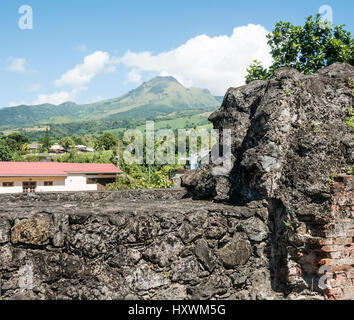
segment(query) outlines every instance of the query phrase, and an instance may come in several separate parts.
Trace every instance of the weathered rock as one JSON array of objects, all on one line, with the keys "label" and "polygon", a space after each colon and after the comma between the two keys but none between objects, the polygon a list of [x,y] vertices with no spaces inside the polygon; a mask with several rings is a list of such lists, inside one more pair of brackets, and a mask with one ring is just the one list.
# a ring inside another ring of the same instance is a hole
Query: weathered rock
[{"label": "weathered rock", "polygon": [[15,224],[11,230],[11,242],[14,244],[25,244],[42,246],[49,243],[49,237],[50,233],[51,221],[50,216],[46,215],[38,215],[28,219],[16,220]]},{"label": "weathered rock", "polygon": [[143,264],[137,268],[132,274],[127,276],[126,280],[130,287],[134,290],[148,290],[160,287],[168,283],[168,280],[163,273],[154,272],[147,264]]},{"label": "weathered rock", "polygon": [[[215,128],[221,131],[227,128],[232,130],[232,154],[235,160],[227,183],[221,183],[225,186],[220,189],[218,181],[225,181],[225,176],[212,176],[212,165],[203,165],[196,171],[183,177],[182,183],[194,197],[228,201],[241,205],[257,200],[272,198],[282,199],[287,205],[287,209],[295,214],[306,211],[310,204],[316,204],[310,209],[317,217],[330,199],[325,191],[328,178],[335,172],[346,172],[354,161],[352,128],[344,123],[348,113],[348,107],[353,105],[353,94],[349,80],[354,78],[354,67],[347,64],[336,63],[311,75],[304,75],[293,69],[283,68],[277,70],[273,78],[267,81],[255,81],[244,87],[230,88],[226,94],[221,108],[209,117]],[[305,192],[315,185],[318,192],[314,193]]]},{"label": "weathered rock", "polygon": [[246,220],[242,223],[242,228],[246,233],[251,240],[260,242],[261,241],[267,238],[268,234],[268,228],[266,224],[258,218],[254,217],[251,218]]},{"label": "weathered rock", "polygon": [[194,256],[190,256],[185,258],[180,259],[173,264],[171,271],[171,279],[174,281],[184,283],[198,282],[198,278],[200,274],[200,269],[198,261],[196,260]]},{"label": "weathered rock", "polygon": [[196,242],[195,249],[195,254],[202,263],[209,271],[213,271],[216,265],[216,258],[212,251],[209,247],[207,241],[203,239],[201,239]]},{"label": "weathered rock", "polygon": [[160,241],[150,247],[145,251],[144,256],[146,259],[163,267],[164,267],[172,263],[172,261],[176,259],[184,247],[180,240],[174,236],[168,235]]},{"label": "weathered rock", "polygon": [[248,240],[244,240],[245,237],[238,233],[233,236],[232,241],[222,248],[217,251],[218,255],[226,268],[235,268],[236,266],[243,265],[247,262],[250,257],[252,253],[252,248]]},{"label": "weathered rock", "polygon": [[0,217],[0,244],[3,244],[8,242],[10,238],[10,230],[11,226],[10,225],[9,220],[4,217]]}]

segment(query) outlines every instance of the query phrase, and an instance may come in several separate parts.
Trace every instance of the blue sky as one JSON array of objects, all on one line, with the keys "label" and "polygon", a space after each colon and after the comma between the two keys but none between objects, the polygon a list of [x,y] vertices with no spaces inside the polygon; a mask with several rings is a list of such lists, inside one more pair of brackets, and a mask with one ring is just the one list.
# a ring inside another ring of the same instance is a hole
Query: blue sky
[{"label": "blue sky", "polygon": [[[346,24],[346,29],[354,33],[353,19],[354,5],[353,0],[323,1],[267,1],[209,0],[150,1],[88,0],[49,0],[2,0],[0,6],[1,49],[0,54],[0,108],[23,103],[28,104],[46,102],[60,103],[66,100],[84,103],[120,96],[155,75],[173,75],[185,85],[207,88],[221,96],[228,86],[236,86],[242,84],[245,68],[251,59],[258,58],[266,65],[270,63],[264,36],[278,20],[286,20],[296,24],[303,24],[305,17],[316,14],[322,5],[330,5],[333,10],[333,24]],[[33,30],[21,30],[18,25],[21,15],[18,11],[21,5],[30,5],[33,10]]]}]

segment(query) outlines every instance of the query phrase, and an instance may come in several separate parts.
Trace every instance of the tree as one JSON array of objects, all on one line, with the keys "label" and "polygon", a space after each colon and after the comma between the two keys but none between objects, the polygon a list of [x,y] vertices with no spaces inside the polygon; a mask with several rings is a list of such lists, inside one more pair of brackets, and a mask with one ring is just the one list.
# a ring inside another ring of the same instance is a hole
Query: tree
[{"label": "tree", "polygon": [[65,148],[66,149],[68,149],[74,146],[75,144],[75,143],[71,137],[64,137],[59,140],[59,144]]},{"label": "tree", "polygon": [[95,141],[95,149],[98,150],[112,150],[118,143],[118,137],[109,132],[106,132]]},{"label": "tree", "polygon": [[44,152],[44,150],[48,151],[51,146],[50,143],[50,135],[49,130],[50,129],[46,128],[45,136],[40,140],[41,145],[42,143],[42,148],[41,148]]},{"label": "tree", "polygon": [[28,143],[29,141],[28,137],[18,132],[15,132],[11,134],[3,137],[1,137],[1,140],[9,147],[12,152],[21,151],[21,149],[23,145]]},{"label": "tree", "polygon": [[10,148],[5,142],[0,140],[0,161],[11,161],[12,159],[12,152]]},{"label": "tree", "polygon": [[344,25],[337,26],[333,28],[329,22],[324,22],[319,14],[315,17],[308,17],[304,26],[296,26],[288,22],[281,21],[277,23],[273,31],[267,36],[269,44],[271,48],[271,53],[274,61],[268,70],[262,67],[258,61],[254,61],[252,65],[247,69],[246,84],[254,80],[261,80],[271,78],[277,68],[284,67],[294,68],[305,74],[311,74],[322,68],[337,62],[342,62],[354,65],[354,40],[351,36],[351,33],[344,30]]}]

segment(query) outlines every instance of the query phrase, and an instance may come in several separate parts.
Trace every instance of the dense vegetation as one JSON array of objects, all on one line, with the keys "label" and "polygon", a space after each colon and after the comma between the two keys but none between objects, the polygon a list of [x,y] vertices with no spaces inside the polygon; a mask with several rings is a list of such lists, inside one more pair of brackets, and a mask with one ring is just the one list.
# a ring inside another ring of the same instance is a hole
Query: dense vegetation
[{"label": "dense vegetation", "polygon": [[261,80],[270,79],[278,68],[283,67],[287,67],[294,68],[305,74],[311,74],[315,72],[319,69],[337,62],[349,63],[354,66],[354,39],[349,32],[344,29],[344,26],[337,26],[333,27],[329,22],[324,22],[319,14],[315,17],[308,17],[303,27],[294,25],[289,22],[285,22],[281,21],[277,23],[274,29],[268,36],[268,43],[271,48],[271,53],[274,61],[269,69],[264,68],[257,60],[249,67],[246,79],[246,84],[254,80]]}]

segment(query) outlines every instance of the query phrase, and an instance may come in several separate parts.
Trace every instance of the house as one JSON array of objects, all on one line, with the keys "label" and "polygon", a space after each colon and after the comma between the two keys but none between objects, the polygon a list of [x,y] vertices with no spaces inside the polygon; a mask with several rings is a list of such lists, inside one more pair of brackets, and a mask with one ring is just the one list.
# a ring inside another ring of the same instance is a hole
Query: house
[{"label": "house", "polygon": [[78,152],[85,153],[93,153],[94,151],[94,149],[92,148],[90,148],[84,145],[78,145],[74,147],[76,151],[77,150]]},{"label": "house", "polygon": [[0,162],[0,193],[44,192],[79,191],[91,191],[102,190],[106,184],[114,182],[118,174],[123,172],[112,164],[67,163],[45,162]]},{"label": "house", "polygon": [[66,149],[59,144],[57,143],[56,143],[50,148],[49,152],[52,153],[56,153],[60,154],[61,153],[65,153],[66,151]]}]

